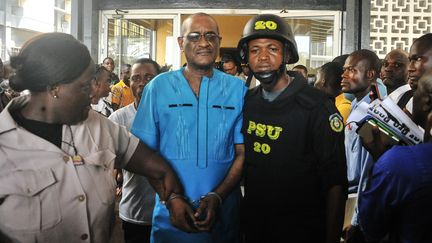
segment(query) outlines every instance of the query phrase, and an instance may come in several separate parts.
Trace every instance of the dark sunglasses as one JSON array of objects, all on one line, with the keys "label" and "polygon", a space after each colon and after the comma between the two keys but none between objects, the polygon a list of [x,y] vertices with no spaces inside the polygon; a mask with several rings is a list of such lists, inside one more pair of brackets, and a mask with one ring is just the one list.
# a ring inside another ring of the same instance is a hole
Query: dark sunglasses
[{"label": "dark sunglasses", "polygon": [[192,32],[188,34],[187,33],[186,38],[187,40],[192,42],[196,42],[200,41],[203,36],[205,40],[209,42],[215,42],[221,38],[219,35],[213,32],[207,32],[203,34],[196,32]]}]

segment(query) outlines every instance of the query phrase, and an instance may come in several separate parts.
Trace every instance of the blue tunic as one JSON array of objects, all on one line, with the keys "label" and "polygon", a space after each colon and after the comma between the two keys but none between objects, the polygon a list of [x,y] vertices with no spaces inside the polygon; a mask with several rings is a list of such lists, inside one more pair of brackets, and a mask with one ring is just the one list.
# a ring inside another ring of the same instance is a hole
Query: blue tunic
[{"label": "blue tunic", "polygon": [[411,243],[418,242],[432,242],[431,220],[432,216],[432,143],[426,143],[413,146],[395,146],[382,155],[379,159],[373,166],[370,186],[359,196],[359,213],[360,225],[368,238],[374,240],[379,240],[389,233],[391,242]]},{"label": "blue tunic", "polygon": [[[221,183],[229,170],[235,157],[234,144],[243,144],[243,137],[241,133],[243,99],[246,89],[243,81],[214,69],[212,78],[203,77],[200,86],[199,99],[195,96],[183,74],[184,68],[176,71],[161,74],[151,81],[145,88],[131,132],[151,147],[159,151],[164,158],[169,162],[177,174],[184,187],[186,196],[192,201],[197,201],[202,196],[211,191]],[[218,215],[218,220],[211,233],[188,234],[178,230],[170,224],[168,212],[165,206],[159,203],[159,199],[157,196],[153,217],[152,242],[234,242],[238,235],[238,210],[240,198],[240,191],[238,187],[225,200]]]}]

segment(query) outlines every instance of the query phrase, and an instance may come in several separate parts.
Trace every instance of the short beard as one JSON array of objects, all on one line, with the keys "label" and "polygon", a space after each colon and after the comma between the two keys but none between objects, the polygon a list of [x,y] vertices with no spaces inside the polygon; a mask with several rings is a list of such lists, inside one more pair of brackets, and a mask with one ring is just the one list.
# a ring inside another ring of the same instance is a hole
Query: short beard
[{"label": "short beard", "polygon": [[198,71],[205,71],[212,70],[214,66],[214,64],[213,63],[207,64],[202,64],[202,65],[194,63],[188,63],[187,65]]}]

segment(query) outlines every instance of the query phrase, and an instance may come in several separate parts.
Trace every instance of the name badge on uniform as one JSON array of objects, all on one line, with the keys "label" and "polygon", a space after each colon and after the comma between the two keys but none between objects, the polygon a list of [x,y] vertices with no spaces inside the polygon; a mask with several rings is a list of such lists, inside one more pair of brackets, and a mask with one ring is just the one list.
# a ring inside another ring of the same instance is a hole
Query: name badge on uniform
[{"label": "name badge on uniform", "polygon": [[342,118],[338,113],[333,113],[335,114],[330,115],[329,120],[330,126],[333,131],[338,133],[343,131],[344,127],[343,119]]},{"label": "name badge on uniform", "polygon": [[83,158],[79,155],[74,155],[72,158],[72,159],[74,166],[79,166],[84,164],[84,162]]}]

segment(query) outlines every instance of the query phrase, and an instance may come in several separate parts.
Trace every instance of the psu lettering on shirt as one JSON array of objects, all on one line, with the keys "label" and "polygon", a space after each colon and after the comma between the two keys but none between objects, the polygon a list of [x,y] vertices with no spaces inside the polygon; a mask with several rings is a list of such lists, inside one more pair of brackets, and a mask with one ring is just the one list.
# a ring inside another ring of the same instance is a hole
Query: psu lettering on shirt
[{"label": "psu lettering on shirt", "polygon": [[[248,134],[255,134],[255,136],[260,137],[262,138],[266,136],[270,139],[273,140],[277,140],[279,137],[283,129],[281,127],[259,123],[257,123],[253,121],[249,121],[249,125],[247,131]],[[269,144],[257,142],[253,142],[254,147],[254,151],[258,153],[269,154],[271,150],[271,148]]]}]

